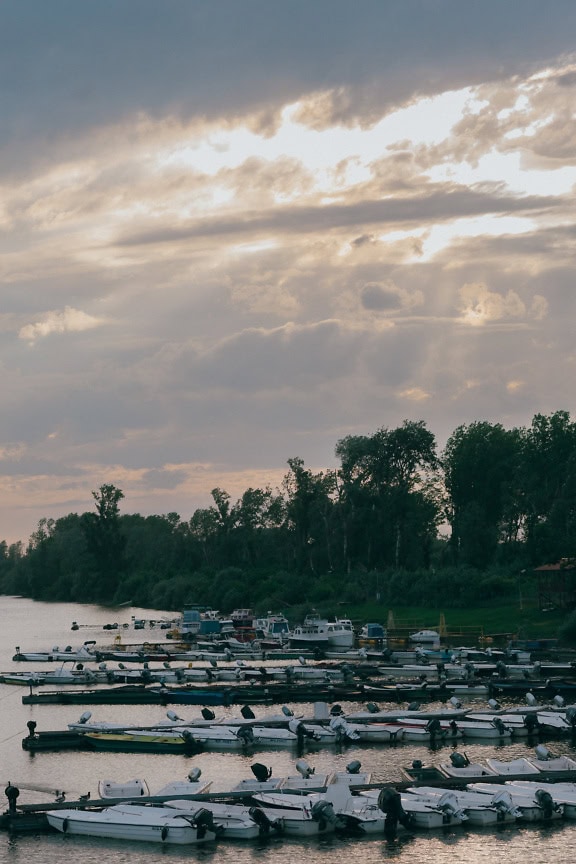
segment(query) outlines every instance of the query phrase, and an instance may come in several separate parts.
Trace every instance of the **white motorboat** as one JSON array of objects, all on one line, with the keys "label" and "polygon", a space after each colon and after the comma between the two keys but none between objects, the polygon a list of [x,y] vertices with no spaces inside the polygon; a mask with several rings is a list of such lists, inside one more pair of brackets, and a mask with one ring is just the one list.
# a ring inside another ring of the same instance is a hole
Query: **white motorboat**
[{"label": "white motorboat", "polygon": [[[509,792],[503,791],[490,797],[470,790],[459,790],[453,792],[455,800],[452,804],[463,811],[470,825],[482,827],[516,821],[520,813],[514,806]],[[444,799],[445,790],[437,787],[422,786],[407,789],[409,793],[416,794],[422,799],[427,800],[434,804]]]},{"label": "white motorboat", "polygon": [[560,735],[558,736],[570,735],[574,733],[574,728],[567,718],[565,712],[543,711],[538,711],[536,716],[538,721],[539,728],[542,733],[549,735]]},{"label": "white motorboat", "polygon": [[[514,784],[506,782],[506,788],[509,792],[514,806],[520,811],[522,820],[528,822],[535,822],[560,819],[563,815],[563,807],[559,805],[548,795],[539,795],[537,791],[530,789],[523,790]],[[503,790],[501,785],[487,782],[469,784],[468,788],[485,795],[493,795]]]},{"label": "white motorboat", "polygon": [[58,661],[63,662],[72,661],[77,662],[92,661],[96,658],[95,644],[95,640],[88,640],[76,649],[71,646],[66,646],[63,650],[58,646],[54,646],[51,651],[37,652],[22,652],[18,645],[15,650],[16,652],[12,658],[13,661],[32,662],[49,662]]},{"label": "white motorboat", "polygon": [[27,672],[16,672],[4,673],[1,677],[1,683],[34,687],[46,685],[58,686],[63,685],[81,685],[86,686],[108,680],[97,670],[79,668],[75,669],[62,667],[56,670]]},{"label": "white motorboat", "polygon": [[[246,840],[253,840],[264,834],[269,832],[273,825],[268,819],[263,819],[257,823],[251,814],[251,809],[244,806],[220,802],[212,802],[204,801],[200,807],[210,813],[219,838],[223,839]],[[166,806],[175,810],[180,814],[193,819],[198,809],[198,805],[190,801],[176,799],[166,803]]]},{"label": "white motorboat", "polygon": [[357,740],[369,743],[385,743],[396,742],[404,739],[405,729],[401,725],[389,723],[351,723],[341,717],[335,717],[330,722],[330,728],[335,732],[347,740]]},{"label": "white motorboat", "polygon": [[413,633],[409,637],[411,642],[430,645],[440,645],[440,635],[438,631],[430,629],[423,629]]},{"label": "white motorboat", "polygon": [[313,616],[307,616],[302,625],[296,627],[290,632],[289,639],[291,647],[322,647],[336,649],[347,649],[354,647],[355,635],[351,622],[347,619],[339,619],[331,621]]},{"label": "white motorboat", "polygon": [[479,720],[469,720],[465,719],[457,721],[457,727],[465,738],[484,739],[499,741],[511,740],[513,733],[512,728],[503,722],[500,718],[497,717],[492,720],[481,721]]},{"label": "white motorboat", "polygon": [[490,777],[496,777],[497,773],[486,765],[476,762],[470,762],[463,760],[459,765],[452,762],[441,762],[438,767],[443,774],[448,777],[458,779]]},{"label": "white motorboat", "polygon": [[490,722],[496,720],[500,720],[511,730],[513,738],[528,737],[530,734],[530,730],[522,715],[511,713],[507,713],[481,712],[468,712],[465,719],[469,721]]},{"label": "white motorboat", "polygon": [[504,761],[493,758],[487,758],[486,763],[491,770],[496,774],[500,776],[521,775],[536,775],[541,774],[539,770],[533,763],[524,757],[520,757],[509,761]]},{"label": "white motorboat", "polygon": [[[281,794],[277,800],[268,801],[268,793],[257,793],[254,797],[258,802],[258,807],[272,825],[278,825],[281,830],[288,835],[309,837],[333,833],[339,821],[330,802],[320,799],[311,804],[306,796],[300,796],[289,793]],[[260,801],[261,796],[267,800]]]},{"label": "white motorboat", "polygon": [[46,817],[50,826],[63,833],[133,841],[157,842],[163,844],[199,844],[216,841],[216,831],[209,827],[213,822],[211,815],[208,820],[205,815],[206,811],[199,806],[193,816],[182,815],[169,808],[125,803],[111,806],[101,810],[61,809],[47,812]]},{"label": "white motorboat", "polygon": [[534,792],[540,791],[548,793],[551,797],[554,803],[562,806],[564,817],[571,820],[576,819],[576,784],[572,783],[559,782],[555,783],[540,783],[536,781],[526,781],[523,780],[505,784],[521,790],[531,789]]},{"label": "white motorboat", "polygon": [[145,780],[136,778],[126,781],[120,782],[107,779],[99,781],[98,788],[98,794],[100,799],[108,799],[123,800],[136,798],[144,796],[149,797],[150,793],[148,785]]}]

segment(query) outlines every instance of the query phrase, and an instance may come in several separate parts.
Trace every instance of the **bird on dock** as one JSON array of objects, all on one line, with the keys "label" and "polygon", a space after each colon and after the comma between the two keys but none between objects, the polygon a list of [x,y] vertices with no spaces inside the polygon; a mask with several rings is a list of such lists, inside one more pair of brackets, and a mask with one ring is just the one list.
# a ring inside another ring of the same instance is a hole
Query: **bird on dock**
[{"label": "bird on dock", "polygon": [[56,803],[61,803],[65,802],[66,798],[65,792],[61,792],[61,793],[57,795],[55,799]]},{"label": "bird on dock", "polygon": [[83,795],[80,795],[79,798],[80,801],[85,802],[89,800],[90,798],[90,790],[89,792]]}]

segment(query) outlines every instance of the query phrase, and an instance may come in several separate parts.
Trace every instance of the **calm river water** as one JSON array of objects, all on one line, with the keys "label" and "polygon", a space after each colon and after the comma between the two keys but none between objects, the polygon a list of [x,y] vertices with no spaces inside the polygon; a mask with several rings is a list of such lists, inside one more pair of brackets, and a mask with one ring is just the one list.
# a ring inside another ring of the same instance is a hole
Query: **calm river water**
[{"label": "calm river water", "polygon": [[[308,864],[322,864],[346,858],[348,864],[367,864],[389,858],[401,864],[505,861],[509,864],[540,864],[547,861],[563,864],[573,861],[576,841],[576,821],[545,827],[517,826],[480,830],[456,827],[439,832],[400,835],[396,841],[331,837],[311,842],[300,842],[279,837],[252,843],[223,843],[202,849],[126,843],[52,834],[10,836],[0,831],[0,862],[19,864],[103,864],[151,864],[160,858],[167,863],[193,860],[237,864],[292,864],[304,855]],[[212,789],[225,789],[251,775],[250,765],[257,760],[272,767],[276,776],[295,773],[296,754],[286,750],[258,752],[250,756],[212,753],[193,756],[66,752],[30,754],[22,749],[21,740],[27,733],[27,721],[35,720],[38,730],[63,729],[83,712],[83,706],[22,705],[21,698],[26,688],[1,684],[0,689],[0,794],[9,781],[21,787],[20,802],[54,801],[54,794],[24,788],[65,789],[70,799],[90,791],[94,798],[99,779],[126,780],[139,777],[146,779],[153,792],[172,779],[184,779],[192,767],[200,767],[204,778],[213,780]],[[52,668],[57,664],[24,664],[11,661],[17,645],[23,650],[51,650],[54,645],[78,647],[86,639],[96,639],[99,645],[111,645],[117,632],[125,643],[162,638],[162,631],[103,630],[104,623],[130,623],[133,616],[149,619],[174,616],[172,612],[129,609],[114,610],[71,604],[45,604],[14,597],[0,597],[0,671]],[[354,758],[360,760],[364,769],[372,772],[373,780],[400,780],[400,767],[417,758],[426,763],[448,758],[450,744],[435,752],[423,746],[400,744],[396,746],[348,746],[337,751],[324,748],[304,756],[319,772],[343,767]],[[93,720],[154,723],[165,716],[160,706],[92,706]],[[474,760],[494,755],[504,759],[533,754],[533,746],[517,744],[496,748],[484,745],[458,745]],[[556,752],[576,755],[572,742],[550,742],[548,746]],[[199,717],[199,707],[173,705],[183,717]],[[217,714],[238,714],[239,705],[228,709],[215,709]],[[298,713],[312,714],[311,705],[294,706]],[[271,709],[255,707],[255,714],[269,713]],[[73,620],[81,625],[78,631],[70,631]],[[345,710],[360,706],[343,704]]]}]

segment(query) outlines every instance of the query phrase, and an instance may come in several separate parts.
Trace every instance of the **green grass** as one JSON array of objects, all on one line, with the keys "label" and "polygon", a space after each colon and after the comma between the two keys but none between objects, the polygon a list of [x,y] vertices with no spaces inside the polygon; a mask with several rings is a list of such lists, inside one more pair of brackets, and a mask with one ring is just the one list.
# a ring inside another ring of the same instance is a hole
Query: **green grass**
[{"label": "green grass", "polygon": [[565,610],[540,611],[536,600],[523,600],[521,605],[518,599],[514,602],[502,603],[497,605],[468,608],[464,609],[407,607],[398,606],[390,609],[381,605],[370,604],[339,609],[339,615],[346,615],[356,621],[364,622],[368,621],[381,623],[384,627],[388,626],[390,612],[396,629],[438,629],[443,615],[448,634],[463,639],[468,633],[471,637],[479,634],[485,637],[503,637],[507,635],[523,639],[532,638],[557,638],[559,630],[569,613]]}]

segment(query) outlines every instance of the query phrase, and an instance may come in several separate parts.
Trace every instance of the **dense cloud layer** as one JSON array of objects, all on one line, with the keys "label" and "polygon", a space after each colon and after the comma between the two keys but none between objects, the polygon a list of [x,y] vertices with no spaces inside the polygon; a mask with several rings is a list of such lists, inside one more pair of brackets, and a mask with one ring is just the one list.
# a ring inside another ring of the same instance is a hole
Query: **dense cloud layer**
[{"label": "dense cloud layer", "polygon": [[111,482],[123,488],[125,511],[192,513],[218,485],[237,497],[249,486],[277,485],[293,455],[319,470],[334,465],[334,445],[343,436],[423,419],[442,445],[456,426],[479,419],[527,426],[535,413],[572,409],[576,352],[573,335],[574,186],[576,182],[575,60],[576,6],[571,0],[491,0],[482,4],[443,0],[294,0],[283,4],[260,0],[98,2],[9,0],[0,6],[0,286],[0,363],[3,403],[0,425],[1,539],[26,539],[39,519],[91,508],[90,490]]}]

